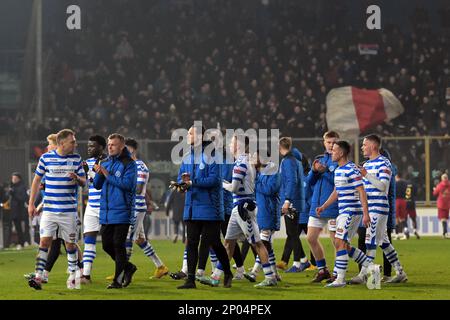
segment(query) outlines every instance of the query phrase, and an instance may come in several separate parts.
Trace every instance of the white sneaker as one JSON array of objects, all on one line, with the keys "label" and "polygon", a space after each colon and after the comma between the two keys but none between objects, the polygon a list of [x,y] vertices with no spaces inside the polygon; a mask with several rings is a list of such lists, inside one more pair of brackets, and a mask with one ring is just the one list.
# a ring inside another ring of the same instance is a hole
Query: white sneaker
[{"label": "white sneaker", "polygon": [[81,289],[81,275],[78,269],[74,274],[69,275],[69,277],[67,281],[67,288],[71,290],[76,289]]},{"label": "white sneaker", "polygon": [[71,290],[75,289],[76,284],[75,283],[75,279],[73,275],[70,275],[66,283],[67,284],[67,288]]},{"label": "white sneaker", "polygon": [[42,279],[41,277],[42,283],[48,283],[49,272],[46,270],[44,270],[42,274]]},{"label": "white sneaker", "polygon": [[361,273],[351,279],[348,283],[351,284],[355,285],[356,284],[363,284],[367,282],[367,275],[362,275]]},{"label": "white sneaker", "polygon": [[388,281],[385,283],[403,283],[407,281],[408,279],[406,273],[403,271],[399,273],[394,277],[392,278]]},{"label": "white sneaker", "polygon": [[403,236],[400,237],[399,240],[407,240],[408,238],[404,233]]},{"label": "white sneaker", "polygon": [[377,264],[369,266],[369,276],[368,276],[366,285],[369,290],[377,289],[381,289],[381,280],[380,265],[375,265]]},{"label": "white sneaker", "polygon": [[77,268],[77,269],[75,273],[75,289],[81,289],[81,270]]},{"label": "white sneaker", "polygon": [[327,288],[332,288],[345,287],[346,285],[345,281],[343,282],[337,280],[333,281],[333,282],[326,285],[324,286]]},{"label": "white sneaker", "polygon": [[245,279],[244,274],[239,272],[238,273],[237,272],[233,278],[233,280],[241,280]]},{"label": "white sneaker", "polygon": [[16,247],[16,250],[21,250],[22,248],[22,247],[19,243]]},{"label": "white sneaker", "polygon": [[28,247],[31,245],[27,242],[25,242],[24,245],[24,247]]}]

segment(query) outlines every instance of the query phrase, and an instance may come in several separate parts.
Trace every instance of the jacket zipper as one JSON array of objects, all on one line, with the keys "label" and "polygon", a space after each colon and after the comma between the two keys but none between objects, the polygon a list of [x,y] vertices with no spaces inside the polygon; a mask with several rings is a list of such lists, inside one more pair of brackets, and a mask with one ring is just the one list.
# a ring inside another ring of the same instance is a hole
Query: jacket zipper
[{"label": "jacket zipper", "polygon": [[319,195],[317,203],[317,206],[320,206],[320,203],[321,193],[323,180],[321,176],[321,178],[319,188]]},{"label": "jacket zipper", "polygon": [[[109,184],[108,182],[106,189],[106,224],[108,224],[108,219],[109,203],[108,199],[109,189]],[[114,160],[112,158],[112,165]]]},{"label": "jacket zipper", "polygon": [[[194,178],[195,168],[195,162],[194,155],[191,154],[191,158],[192,168],[192,174],[190,178],[190,179],[192,182]],[[192,210],[193,205],[193,201],[192,196],[193,192],[191,188],[191,195],[190,204],[189,220],[192,220],[193,212],[193,208]],[[192,189],[192,186],[191,187]]]}]

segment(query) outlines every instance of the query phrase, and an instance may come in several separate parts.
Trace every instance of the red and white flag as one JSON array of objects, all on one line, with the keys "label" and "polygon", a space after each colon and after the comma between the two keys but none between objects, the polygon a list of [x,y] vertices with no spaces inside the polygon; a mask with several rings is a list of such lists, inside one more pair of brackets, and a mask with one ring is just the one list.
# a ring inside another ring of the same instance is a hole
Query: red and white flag
[{"label": "red and white flag", "polygon": [[381,123],[395,118],[405,111],[400,101],[396,98],[392,92],[383,88],[374,90],[361,89],[349,86],[333,89],[329,92],[326,98],[327,111],[326,112],[326,118],[328,129],[335,131],[344,137],[349,138],[354,138],[358,137],[360,133],[363,133]]}]

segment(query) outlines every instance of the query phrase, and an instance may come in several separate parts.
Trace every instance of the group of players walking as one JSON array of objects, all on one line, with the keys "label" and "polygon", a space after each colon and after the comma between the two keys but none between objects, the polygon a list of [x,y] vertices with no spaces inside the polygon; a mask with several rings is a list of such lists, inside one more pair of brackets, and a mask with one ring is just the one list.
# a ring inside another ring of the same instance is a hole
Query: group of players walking
[{"label": "group of players walking", "polygon": [[[312,254],[311,259],[318,269],[313,282],[327,281],[327,287],[342,287],[348,283],[357,284],[367,283],[368,288],[380,288],[380,266],[374,263],[377,247],[380,247],[397,274],[386,282],[397,283],[407,281],[407,276],[388,237],[387,224],[393,205],[388,196],[395,175],[389,159],[380,154],[381,140],[377,135],[366,136],[361,150],[367,159],[363,166],[358,166],[349,160],[350,146],[348,142],[340,140],[338,134],[330,131],[324,134],[325,153],[315,158],[310,168],[307,157],[292,146],[292,138],[282,137],[279,143],[280,165],[262,159],[259,152],[250,155],[250,137],[236,134],[228,147],[235,160],[230,163],[216,161],[216,154],[206,152],[211,141],[203,141],[205,129],[192,126],[187,137],[192,149],[183,159],[176,182],[172,182],[171,188],[185,195],[184,219],[187,227],[187,237],[182,270],[171,274],[172,278],[186,280],[178,289],[196,288],[196,280],[211,286],[218,286],[223,275],[223,287],[231,287],[233,280],[247,279],[256,283],[258,271],[263,270],[264,280],[254,287],[274,287],[282,279],[277,269],[286,267],[292,250],[295,260],[289,271],[294,272],[312,268],[303,250],[299,236],[304,231]],[[79,289],[82,283],[90,283],[92,265],[96,255],[96,239],[100,231],[103,248],[115,262],[115,273],[108,288],[121,288],[129,285],[137,268],[129,261],[134,241],[156,265],[155,277],[160,278],[170,271],[161,261],[146,238],[143,225],[146,208],[145,195],[149,172],[143,161],[136,159],[137,142],[117,134],[110,135],[107,141],[98,135],[89,138],[88,151],[89,158],[85,162],[74,152],[76,147],[75,132],[65,129],[56,134],[56,145],[40,158],[31,189],[28,211],[30,216],[40,214],[34,203],[43,181],[43,202],[40,226],[40,241],[35,272],[27,277],[30,286],[39,290],[48,279],[47,266],[52,239],[62,238],[66,244],[69,276],[67,283],[68,289]],[[81,262],[77,240],[77,186],[89,184],[89,197],[84,219],[84,250]],[[282,259],[277,265],[273,246],[273,234],[280,229],[280,216],[284,216],[288,236]],[[327,227],[335,249],[335,261],[333,271],[329,271],[319,234]],[[251,272],[245,272],[243,257],[238,244],[240,240],[248,242],[255,255],[255,264]],[[350,242],[360,227],[366,227],[365,250],[353,247]],[[346,283],[345,277],[350,257],[360,266],[360,273]],[[213,271],[210,277],[205,276],[205,267],[209,255],[213,264]],[[236,270],[234,277],[231,269],[230,258],[235,260]],[[225,240],[221,242],[221,232]]]}]

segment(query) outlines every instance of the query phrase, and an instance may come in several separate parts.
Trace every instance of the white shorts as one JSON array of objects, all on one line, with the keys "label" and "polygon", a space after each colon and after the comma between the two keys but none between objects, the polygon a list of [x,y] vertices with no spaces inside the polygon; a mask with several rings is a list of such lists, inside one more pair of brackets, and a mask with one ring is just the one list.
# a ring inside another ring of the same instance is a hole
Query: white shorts
[{"label": "white shorts", "polygon": [[380,246],[384,243],[390,243],[387,233],[387,227],[388,215],[379,214],[377,213],[369,213],[370,219],[370,226],[366,230],[366,238],[365,243],[368,245]]},{"label": "white shorts", "polygon": [[83,224],[84,228],[83,232],[85,233],[92,232],[96,232],[100,231],[99,215],[100,209],[101,208],[94,208],[92,207],[88,204],[85,211]]},{"label": "white shorts", "polygon": [[144,230],[144,221],[146,213],[144,212],[140,212],[142,213],[137,213],[136,216],[134,225],[130,225],[129,231],[127,237],[127,239],[132,239],[130,240],[134,241],[138,239],[141,238],[145,239],[146,238]]},{"label": "white shorts", "polygon": [[266,241],[272,243],[273,241],[273,236],[275,232],[276,231],[270,230],[261,230],[260,233],[260,238],[262,241]]},{"label": "white shorts", "polygon": [[341,239],[345,241],[350,242],[352,238],[356,235],[362,219],[362,215],[358,215],[340,214],[336,220],[336,233],[335,238]]},{"label": "white shorts", "polygon": [[43,212],[40,222],[40,237],[46,237],[61,238],[68,243],[76,243],[78,238],[77,217],[76,213],[62,213],[58,214],[47,212]]},{"label": "white shorts", "polygon": [[227,228],[227,231],[225,237],[226,240],[243,240],[245,237],[250,244],[254,244],[261,241],[260,235],[259,228],[256,222],[257,207],[254,211],[248,211],[251,218],[249,221],[243,221],[238,212],[238,208],[237,206],[233,208]]},{"label": "white shorts", "polygon": [[323,229],[328,225],[328,231],[331,232],[336,232],[336,219],[326,218],[319,218],[311,216],[310,215],[308,222],[308,227],[313,227]]}]

